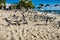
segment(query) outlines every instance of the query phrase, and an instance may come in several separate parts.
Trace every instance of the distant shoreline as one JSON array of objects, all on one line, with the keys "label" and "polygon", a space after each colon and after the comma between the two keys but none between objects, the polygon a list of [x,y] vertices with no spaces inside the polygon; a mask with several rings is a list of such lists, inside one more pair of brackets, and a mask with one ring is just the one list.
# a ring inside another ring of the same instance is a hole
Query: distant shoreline
[{"label": "distant shoreline", "polygon": [[[56,14],[60,14],[60,10],[38,10],[40,11],[36,10],[38,12],[44,12]],[[2,10],[3,11],[16,11],[14,10]],[[1,12],[1,9],[0,10]],[[18,11],[18,10],[17,9],[17,11]],[[20,11],[20,10],[19,9],[19,11]],[[32,11],[32,10],[31,9],[31,11]],[[33,11],[34,11],[34,10],[33,9]]]},{"label": "distant shoreline", "polygon": [[43,10],[39,12],[45,12],[45,11],[49,13],[55,12],[53,13],[58,14],[60,14],[60,10]]}]

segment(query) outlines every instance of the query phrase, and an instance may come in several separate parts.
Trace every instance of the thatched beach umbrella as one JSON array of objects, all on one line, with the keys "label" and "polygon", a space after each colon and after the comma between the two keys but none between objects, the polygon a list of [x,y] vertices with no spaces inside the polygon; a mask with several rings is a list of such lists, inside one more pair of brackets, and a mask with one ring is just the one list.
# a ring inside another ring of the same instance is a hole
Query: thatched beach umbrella
[{"label": "thatched beach umbrella", "polygon": [[44,4],[39,4],[40,5],[36,8],[40,11],[43,10]]},{"label": "thatched beach umbrella", "polygon": [[[50,7],[50,5],[48,4],[46,4],[45,7]],[[47,15],[47,11],[45,11],[46,13]]]},{"label": "thatched beach umbrella", "polygon": [[39,4],[40,10],[43,10],[44,4]]},{"label": "thatched beach umbrella", "polygon": [[59,7],[59,4],[56,4],[53,6],[58,7]]},{"label": "thatched beach umbrella", "polygon": [[50,7],[50,4],[46,4],[45,7]]}]

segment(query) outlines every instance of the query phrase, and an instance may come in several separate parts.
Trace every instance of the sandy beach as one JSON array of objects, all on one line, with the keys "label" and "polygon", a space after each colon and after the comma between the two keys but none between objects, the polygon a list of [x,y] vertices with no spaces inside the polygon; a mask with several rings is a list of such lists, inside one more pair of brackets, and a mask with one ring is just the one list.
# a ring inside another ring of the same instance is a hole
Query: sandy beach
[{"label": "sandy beach", "polygon": [[0,40],[60,40],[60,14],[56,14],[48,13],[47,14],[42,12],[30,12],[26,11],[28,12],[18,11],[16,12],[12,10],[8,11],[4,10],[5,11],[1,10],[0,11]]}]

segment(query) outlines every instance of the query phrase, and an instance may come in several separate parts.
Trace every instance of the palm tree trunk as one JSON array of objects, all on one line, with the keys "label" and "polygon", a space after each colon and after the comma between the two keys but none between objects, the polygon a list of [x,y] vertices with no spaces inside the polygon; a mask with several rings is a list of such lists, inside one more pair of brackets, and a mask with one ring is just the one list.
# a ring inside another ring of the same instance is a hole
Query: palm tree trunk
[{"label": "palm tree trunk", "polygon": [[2,5],[0,1],[0,9],[2,9]]}]

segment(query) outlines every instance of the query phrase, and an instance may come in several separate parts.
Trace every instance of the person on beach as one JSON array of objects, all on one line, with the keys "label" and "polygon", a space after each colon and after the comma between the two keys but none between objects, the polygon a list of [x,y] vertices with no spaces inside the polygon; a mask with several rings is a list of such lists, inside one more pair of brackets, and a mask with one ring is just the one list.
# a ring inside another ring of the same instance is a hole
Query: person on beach
[{"label": "person on beach", "polygon": [[44,11],[44,15],[47,15],[47,11]]},{"label": "person on beach", "polygon": [[15,9],[15,14],[17,11],[17,9]]},{"label": "person on beach", "polygon": [[49,17],[47,15],[46,20],[46,25],[49,20]]}]

